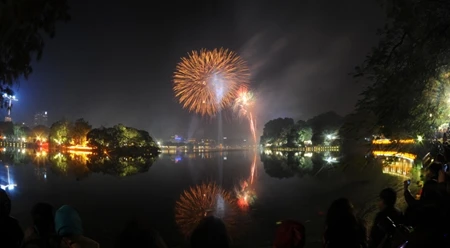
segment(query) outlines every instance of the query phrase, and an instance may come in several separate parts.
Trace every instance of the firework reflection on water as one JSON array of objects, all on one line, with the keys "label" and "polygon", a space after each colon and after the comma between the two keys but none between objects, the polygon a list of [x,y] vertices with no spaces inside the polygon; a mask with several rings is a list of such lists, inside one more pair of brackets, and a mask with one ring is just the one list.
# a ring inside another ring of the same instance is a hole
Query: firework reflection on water
[{"label": "firework reflection on water", "polygon": [[229,192],[223,189],[215,183],[209,182],[211,183],[204,183],[191,187],[183,192],[180,197],[175,206],[175,220],[184,236],[189,236],[204,217],[212,215],[223,220],[228,230],[231,231],[235,227],[239,210],[237,207],[236,198]]}]

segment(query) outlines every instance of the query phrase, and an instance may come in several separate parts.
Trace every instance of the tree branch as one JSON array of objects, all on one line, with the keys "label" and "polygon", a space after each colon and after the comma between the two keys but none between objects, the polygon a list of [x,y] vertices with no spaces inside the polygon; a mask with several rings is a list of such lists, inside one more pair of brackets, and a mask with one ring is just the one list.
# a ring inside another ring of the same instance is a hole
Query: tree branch
[{"label": "tree branch", "polygon": [[387,67],[391,59],[394,52],[398,47],[402,45],[407,34],[407,32],[405,31],[401,38],[401,39],[391,50],[385,63],[385,68]]}]

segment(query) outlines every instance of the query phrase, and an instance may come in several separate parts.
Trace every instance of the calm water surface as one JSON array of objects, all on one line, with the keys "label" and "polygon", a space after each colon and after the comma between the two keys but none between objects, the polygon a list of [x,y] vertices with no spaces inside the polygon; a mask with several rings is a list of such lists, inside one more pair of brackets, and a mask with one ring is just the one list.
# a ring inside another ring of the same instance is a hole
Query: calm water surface
[{"label": "calm water surface", "polygon": [[48,202],[58,207],[65,203],[75,206],[79,211],[83,220],[86,234],[99,242],[104,247],[111,247],[118,234],[128,220],[138,218],[156,228],[171,247],[183,247],[186,243],[175,223],[174,211],[175,203],[183,191],[196,184],[211,181],[221,185],[227,190],[233,191],[242,180],[250,179],[254,163],[253,184],[257,197],[251,209],[246,215],[248,221],[242,224],[239,237],[234,239],[234,247],[270,247],[277,221],[284,219],[295,219],[304,223],[307,229],[307,239],[308,247],[320,247],[324,218],[328,207],[332,200],[344,196],[352,200],[362,216],[370,220],[375,210],[378,192],[386,186],[390,186],[400,190],[404,176],[409,176],[411,165],[408,161],[399,159],[384,168],[379,164],[367,164],[360,162],[344,168],[336,162],[343,159],[343,155],[329,153],[325,154],[265,153],[250,151],[239,151],[220,153],[162,155],[152,164],[139,164],[139,168],[128,168],[124,161],[118,168],[112,161],[108,165],[93,167],[86,166],[86,155],[41,154],[31,151],[17,151],[3,152],[0,167],[0,184],[18,184],[12,189],[8,190],[13,202],[13,214],[25,228],[30,222],[29,213],[34,203],[41,201]]}]

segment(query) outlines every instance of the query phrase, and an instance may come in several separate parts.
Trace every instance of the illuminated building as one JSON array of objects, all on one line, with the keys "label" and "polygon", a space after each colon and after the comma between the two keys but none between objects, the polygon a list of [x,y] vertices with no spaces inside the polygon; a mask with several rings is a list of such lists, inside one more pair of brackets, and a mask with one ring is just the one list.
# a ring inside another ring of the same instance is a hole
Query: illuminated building
[{"label": "illuminated building", "polygon": [[170,142],[173,143],[181,143],[183,142],[183,138],[181,136],[177,135],[173,135],[172,137],[171,135]]},{"label": "illuminated building", "polygon": [[211,139],[200,139],[202,140],[198,141],[194,147],[194,150],[207,150],[212,149],[216,147],[216,141]]},{"label": "illuminated building", "polygon": [[34,125],[36,126],[40,125],[47,126],[48,124],[48,112],[46,111],[41,111],[43,112],[39,112],[34,115]]}]

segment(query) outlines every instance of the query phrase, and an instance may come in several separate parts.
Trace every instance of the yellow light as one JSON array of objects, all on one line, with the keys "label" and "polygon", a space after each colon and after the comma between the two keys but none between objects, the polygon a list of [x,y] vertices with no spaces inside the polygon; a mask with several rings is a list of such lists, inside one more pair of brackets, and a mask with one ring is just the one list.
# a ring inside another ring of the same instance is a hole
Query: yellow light
[{"label": "yellow light", "polygon": [[411,161],[415,160],[417,156],[415,154],[399,152],[395,151],[373,151],[373,154],[376,156],[381,156],[390,157],[392,156],[407,159]]},{"label": "yellow light", "polygon": [[413,139],[406,139],[402,140],[399,140],[399,143],[406,144],[411,144],[415,143],[415,140]]},{"label": "yellow light", "polygon": [[68,146],[67,149],[70,150],[92,150],[92,147],[86,146]]},{"label": "yellow light", "polygon": [[376,139],[378,140],[373,140],[372,143],[375,144],[391,144],[392,142],[388,139]]},{"label": "yellow light", "polygon": [[413,139],[402,139],[397,141],[395,140],[392,141],[388,139],[377,139],[379,140],[374,140],[373,139],[372,144],[383,145],[391,144],[395,142],[397,142],[401,144],[414,144],[415,142],[415,140]]}]

